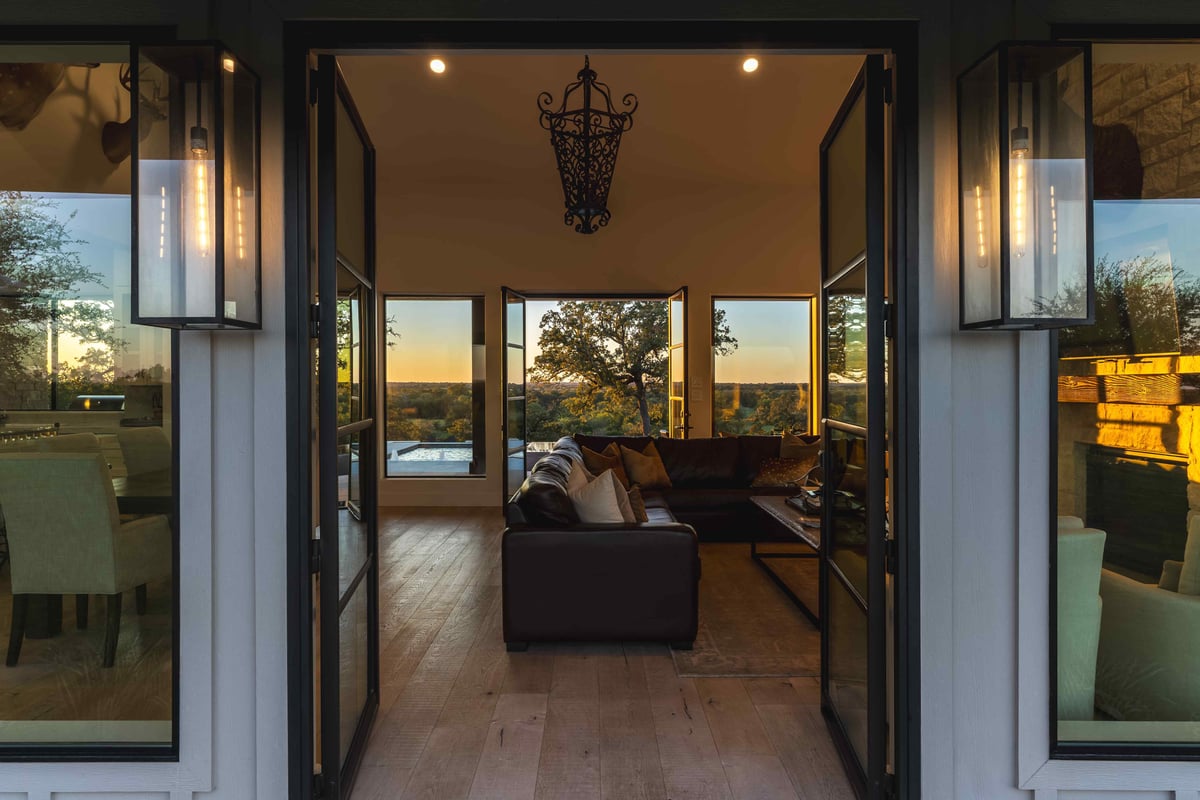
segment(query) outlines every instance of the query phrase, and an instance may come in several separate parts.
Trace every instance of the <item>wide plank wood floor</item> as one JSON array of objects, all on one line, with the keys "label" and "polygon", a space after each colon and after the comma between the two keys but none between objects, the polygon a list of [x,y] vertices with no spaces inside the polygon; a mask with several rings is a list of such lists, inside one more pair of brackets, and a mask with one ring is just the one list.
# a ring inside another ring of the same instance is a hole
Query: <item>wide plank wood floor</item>
[{"label": "wide plank wood floor", "polygon": [[[501,632],[499,538],[504,523],[497,509],[429,509],[380,510],[381,705],[351,800],[483,798],[654,800],[763,799],[837,800],[853,797],[820,713],[817,678],[679,678],[666,645],[639,643],[533,645],[526,653],[506,653]],[[715,559],[748,558],[745,547],[701,546],[705,566],[702,592],[731,590],[714,583],[730,571],[707,568]]]}]

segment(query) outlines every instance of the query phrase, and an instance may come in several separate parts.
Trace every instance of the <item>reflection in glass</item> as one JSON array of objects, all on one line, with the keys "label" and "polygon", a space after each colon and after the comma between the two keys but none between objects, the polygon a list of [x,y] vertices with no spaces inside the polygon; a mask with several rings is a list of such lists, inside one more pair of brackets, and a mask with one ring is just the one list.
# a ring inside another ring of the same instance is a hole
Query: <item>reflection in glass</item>
[{"label": "reflection in glass", "polygon": [[866,613],[856,602],[843,583],[837,577],[831,577],[828,593],[828,643],[829,665],[828,689],[831,701],[861,764],[867,764],[867,730],[868,626]]},{"label": "reflection in glass", "polygon": [[811,402],[812,301],[808,299],[719,299],[713,303],[714,379],[714,431],[728,434],[771,434],[785,431],[805,433],[809,431]]},{"label": "reflection in glass", "polygon": [[362,418],[363,323],[361,309],[361,284],[343,268],[339,267],[339,296],[337,300],[338,424],[345,425]]},{"label": "reflection in glass", "polygon": [[484,475],[484,432],[485,366],[483,335],[483,299],[479,298],[414,297],[385,299],[386,337],[386,468],[388,477],[440,476]]},{"label": "reflection in glass", "polygon": [[344,761],[354,738],[354,733],[367,701],[368,687],[368,624],[367,584],[363,581],[356,589],[341,612],[339,619],[339,697],[341,762]]},{"label": "reflection in glass", "polygon": [[830,511],[830,529],[825,537],[831,561],[863,600],[867,597],[867,482],[866,439],[831,427],[827,432],[830,447],[829,462],[830,466],[826,478],[833,500]]},{"label": "reflection in glass", "polygon": [[865,264],[861,264],[832,285],[828,290],[826,315],[827,329],[826,359],[828,403],[828,413],[830,418],[862,426],[866,425],[867,324],[865,288]]},{"label": "reflection in glass", "polygon": [[[130,96],[120,80],[128,47],[55,46],[53,64],[41,61],[38,47],[0,48],[0,62],[29,101],[17,111],[21,124],[0,127],[0,230],[0,371],[0,627],[5,642],[15,617],[24,619],[24,635],[8,653],[15,666],[0,669],[0,744],[120,744],[167,746],[172,740],[174,652],[174,503],[171,333],[131,324],[130,168],[128,132],[103,146],[95,118],[82,117],[80,108],[104,109],[118,130],[130,114]],[[106,634],[106,622],[120,613],[115,637]]]},{"label": "reflection in glass", "polygon": [[1200,743],[1200,688],[1195,665],[1200,653],[1200,585],[1188,579],[1200,565],[1188,564],[1188,555],[1200,552],[1199,487],[1189,469],[1200,455],[1193,431],[1200,402],[1200,183],[1188,172],[1156,159],[1156,145],[1163,141],[1188,142],[1173,157],[1186,164],[1200,155],[1200,140],[1189,134],[1194,123],[1174,116],[1152,131],[1125,107],[1144,95],[1116,99],[1125,86],[1161,92],[1168,78],[1200,90],[1200,50],[1190,45],[1153,44],[1132,46],[1096,45],[1094,55],[1096,325],[1062,330],[1059,335],[1057,430],[1057,655],[1058,737],[1061,743]]}]

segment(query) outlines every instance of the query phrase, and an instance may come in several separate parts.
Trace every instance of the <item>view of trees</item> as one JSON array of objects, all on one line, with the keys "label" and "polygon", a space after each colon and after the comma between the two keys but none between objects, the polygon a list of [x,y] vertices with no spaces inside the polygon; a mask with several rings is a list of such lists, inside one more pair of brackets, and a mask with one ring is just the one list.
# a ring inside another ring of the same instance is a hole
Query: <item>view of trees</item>
[{"label": "view of trees", "polygon": [[415,383],[393,382],[387,384],[386,427],[388,438],[397,441],[441,442],[465,442],[472,440],[472,384],[466,382],[456,383],[419,382]]},{"label": "view of trees", "polygon": [[714,423],[717,432],[736,435],[808,431],[809,384],[739,384],[721,383],[714,386]]},{"label": "view of trees", "polygon": [[[20,192],[0,190],[0,408],[50,408],[52,393],[58,408],[65,408],[76,395],[122,393],[118,385],[135,377],[117,374],[115,355],[125,347],[113,323],[112,302],[78,300],[80,292],[85,285],[100,285],[103,276],[83,263],[77,247],[85,243],[72,237],[67,224],[53,213],[59,205],[54,201]],[[82,350],[72,362],[59,364],[59,341],[74,341]],[[50,374],[50,365],[58,365],[57,375]]]}]

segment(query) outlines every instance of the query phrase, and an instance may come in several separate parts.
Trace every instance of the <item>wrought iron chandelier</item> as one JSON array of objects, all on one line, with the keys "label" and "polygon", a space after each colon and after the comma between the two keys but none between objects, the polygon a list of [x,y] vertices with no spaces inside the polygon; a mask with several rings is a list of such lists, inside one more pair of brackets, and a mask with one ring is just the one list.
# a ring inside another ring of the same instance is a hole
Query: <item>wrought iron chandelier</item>
[{"label": "wrought iron chandelier", "polygon": [[[634,93],[625,94],[621,101],[626,110],[618,111],[614,109],[609,88],[606,84],[598,82],[585,54],[584,66],[577,74],[577,80],[565,87],[560,106],[555,111],[552,95],[548,92],[539,93],[538,100],[541,126],[549,132],[562,184],[565,204],[564,223],[575,227],[578,233],[590,234],[607,225],[611,217],[607,204],[622,134],[631,128],[638,102]],[[573,95],[581,95],[582,104],[573,108],[567,108]],[[603,99],[603,106],[593,107],[593,92]]]}]

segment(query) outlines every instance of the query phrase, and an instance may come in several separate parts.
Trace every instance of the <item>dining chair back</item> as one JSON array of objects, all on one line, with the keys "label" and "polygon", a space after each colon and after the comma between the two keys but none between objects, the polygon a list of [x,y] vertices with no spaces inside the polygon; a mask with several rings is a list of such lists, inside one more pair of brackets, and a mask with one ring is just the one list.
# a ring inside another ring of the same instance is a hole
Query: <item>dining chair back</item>
[{"label": "dining chair back", "polygon": [[123,428],[118,430],[117,437],[124,458],[127,474],[131,476],[170,469],[172,463],[172,455],[171,444],[163,428],[158,426]]}]

